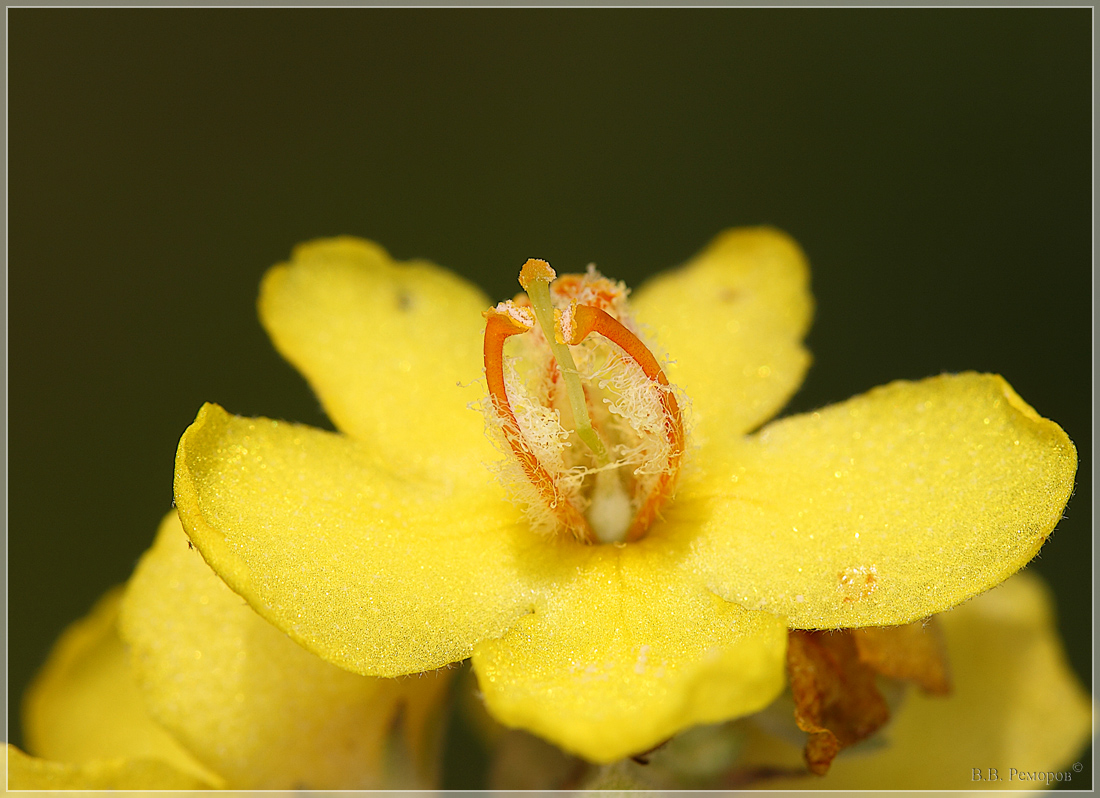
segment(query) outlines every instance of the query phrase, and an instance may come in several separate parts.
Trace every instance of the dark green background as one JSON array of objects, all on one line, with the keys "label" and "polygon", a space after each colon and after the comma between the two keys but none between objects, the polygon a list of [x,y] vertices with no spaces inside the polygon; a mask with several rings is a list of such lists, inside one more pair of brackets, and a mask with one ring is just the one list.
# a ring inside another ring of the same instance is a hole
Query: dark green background
[{"label": "dark green background", "polygon": [[[263,271],[305,238],[348,233],[374,238],[400,258],[424,256],[476,280],[498,299],[514,294],[517,268],[529,256],[548,258],[561,271],[593,262],[632,283],[689,257],[723,227],[771,222],[796,236],[810,256],[818,310],[809,341],[816,362],[790,410],[812,409],[892,380],[970,369],[1000,372],[1040,412],[1063,424],[1082,456],[1077,492],[1036,567],[1053,583],[1072,664],[1083,677],[1090,671],[1091,21],[1090,10],[13,10],[9,20],[10,686],[16,700],[57,634],[109,586],[124,581],[170,503],[176,440],[205,400],[235,411],[327,424],[303,382],[270,348],[254,315],[256,288]],[[18,740],[18,700],[11,701],[11,739]]]}]

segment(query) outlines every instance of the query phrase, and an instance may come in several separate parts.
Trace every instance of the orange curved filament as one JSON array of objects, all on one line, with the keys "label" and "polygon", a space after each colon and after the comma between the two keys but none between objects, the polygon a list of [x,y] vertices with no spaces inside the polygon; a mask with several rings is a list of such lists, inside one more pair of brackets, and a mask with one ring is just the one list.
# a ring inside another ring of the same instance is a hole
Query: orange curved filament
[{"label": "orange curved filament", "polygon": [[484,313],[487,320],[484,342],[484,363],[489,396],[502,423],[505,438],[528,479],[538,492],[544,503],[565,527],[578,537],[590,543],[598,542],[586,519],[561,491],[551,476],[528,445],[521,431],[507,394],[504,376],[503,348],[507,337],[529,331],[509,315],[495,309],[490,309]]},{"label": "orange curved filament", "polygon": [[576,345],[594,331],[615,344],[640,366],[646,377],[658,384],[661,402],[665,417],[665,429],[670,448],[668,467],[662,474],[636,513],[626,534],[625,540],[630,543],[641,538],[666,500],[670,497],[685,449],[685,436],[682,417],[676,398],[658,361],[642,341],[608,313],[598,308],[586,305],[576,305],[573,317],[573,328],[567,344]]}]

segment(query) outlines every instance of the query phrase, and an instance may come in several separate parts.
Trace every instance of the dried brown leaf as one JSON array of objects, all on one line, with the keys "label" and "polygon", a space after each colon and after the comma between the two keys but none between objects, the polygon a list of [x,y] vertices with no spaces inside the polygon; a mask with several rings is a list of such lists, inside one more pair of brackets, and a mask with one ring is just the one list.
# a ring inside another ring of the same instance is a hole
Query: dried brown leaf
[{"label": "dried brown leaf", "polygon": [[889,720],[889,706],[875,685],[876,671],[860,660],[856,642],[850,630],[833,631],[792,631],[789,636],[788,657],[788,674],[795,705],[795,717],[798,727],[810,734],[804,753],[809,769],[816,774],[826,774],[833,759],[840,750],[869,737]]},{"label": "dried brown leaf", "polygon": [[882,675],[913,682],[930,695],[945,695],[951,692],[951,684],[943,634],[939,624],[935,617],[923,622],[918,622],[902,626],[861,628],[852,630],[860,660]]}]

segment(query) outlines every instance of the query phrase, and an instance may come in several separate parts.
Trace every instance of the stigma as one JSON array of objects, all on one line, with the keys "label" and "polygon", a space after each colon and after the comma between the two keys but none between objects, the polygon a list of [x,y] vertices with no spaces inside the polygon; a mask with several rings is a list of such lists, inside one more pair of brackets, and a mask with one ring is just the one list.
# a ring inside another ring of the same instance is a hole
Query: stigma
[{"label": "stigma", "polygon": [[571,535],[587,544],[633,542],[643,537],[672,496],[687,447],[681,405],[659,362],[641,338],[629,312],[626,286],[602,277],[591,265],[585,275],[557,275],[546,261],[531,259],[522,268],[519,279],[525,293],[485,311],[484,361],[489,400],[484,407],[490,433],[506,456],[501,475],[537,530]]}]

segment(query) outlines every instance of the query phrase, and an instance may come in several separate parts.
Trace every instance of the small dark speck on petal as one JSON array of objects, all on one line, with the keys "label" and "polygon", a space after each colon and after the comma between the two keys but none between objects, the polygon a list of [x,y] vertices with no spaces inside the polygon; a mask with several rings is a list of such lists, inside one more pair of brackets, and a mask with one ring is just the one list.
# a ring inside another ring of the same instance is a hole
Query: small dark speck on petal
[{"label": "small dark speck on petal", "polygon": [[396,307],[401,311],[406,312],[412,309],[413,302],[413,298],[411,293],[401,289],[396,296]]}]

